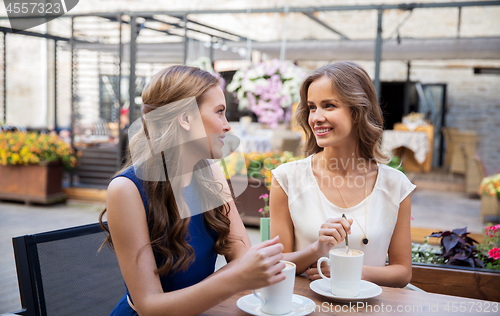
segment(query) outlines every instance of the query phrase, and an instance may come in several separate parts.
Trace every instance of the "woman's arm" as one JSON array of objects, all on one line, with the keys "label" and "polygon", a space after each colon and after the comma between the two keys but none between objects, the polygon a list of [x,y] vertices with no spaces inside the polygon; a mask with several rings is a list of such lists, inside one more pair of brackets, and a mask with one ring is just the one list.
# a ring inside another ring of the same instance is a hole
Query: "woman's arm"
[{"label": "woman's arm", "polygon": [[319,258],[337,244],[343,241],[347,233],[350,233],[350,226],[352,223],[352,219],[346,220],[342,218],[328,219],[322,226],[318,234],[318,240],[302,250],[293,252],[294,246],[294,226],[290,214],[288,203],[288,197],[275,178],[273,176],[270,195],[271,236],[279,236],[284,248],[283,252],[284,259],[296,263],[296,274],[301,274],[312,265],[316,263]]},{"label": "woman's arm", "polygon": [[384,286],[399,287],[404,287],[411,281],[412,275],[411,237],[410,217],[411,215],[411,199],[409,195],[400,205],[397,221],[388,250],[389,261],[389,265],[382,267],[363,266],[362,279]]},{"label": "woman's arm", "polygon": [[141,316],[154,315],[196,315],[214,306],[238,292],[243,290],[260,288],[283,280],[285,276],[281,271],[284,267],[284,263],[278,263],[282,258],[282,245],[278,243],[277,238],[250,248],[237,264],[195,285],[176,291],[164,293],[162,289],[159,277],[155,272],[156,265],[152,249],[149,245],[149,234],[145,212],[139,192],[131,180],[123,177],[118,177],[111,182],[108,188],[107,199],[107,219],[119,265],[137,311]]}]

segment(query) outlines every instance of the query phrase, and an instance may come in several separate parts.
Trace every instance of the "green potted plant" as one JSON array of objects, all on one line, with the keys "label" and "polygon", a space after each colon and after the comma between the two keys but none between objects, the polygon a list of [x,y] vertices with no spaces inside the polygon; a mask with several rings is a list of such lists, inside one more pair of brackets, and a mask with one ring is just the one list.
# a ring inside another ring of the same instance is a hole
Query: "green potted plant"
[{"label": "green potted plant", "polygon": [[41,134],[30,132],[0,132],[0,198],[25,201],[25,202],[50,203],[59,201],[65,198],[62,188],[63,167],[68,170],[77,165],[77,156],[70,145],[61,140],[56,134]]}]

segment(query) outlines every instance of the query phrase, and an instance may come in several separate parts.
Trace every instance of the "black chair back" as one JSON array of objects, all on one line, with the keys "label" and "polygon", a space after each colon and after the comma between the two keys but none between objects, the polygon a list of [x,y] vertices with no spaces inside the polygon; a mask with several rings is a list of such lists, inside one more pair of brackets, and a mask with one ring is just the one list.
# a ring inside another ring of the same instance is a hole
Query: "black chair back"
[{"label": "black chair back", "polygon": [[109,315],[114,307],[125,293],[125,288],[123,280],[115,254],[107,247],[97,251],[105,238],[104,234],[98,223],[13,238],[13,244],[22,306],[23,310],[16,312],[16,314],[31,316],[82,316]]}]

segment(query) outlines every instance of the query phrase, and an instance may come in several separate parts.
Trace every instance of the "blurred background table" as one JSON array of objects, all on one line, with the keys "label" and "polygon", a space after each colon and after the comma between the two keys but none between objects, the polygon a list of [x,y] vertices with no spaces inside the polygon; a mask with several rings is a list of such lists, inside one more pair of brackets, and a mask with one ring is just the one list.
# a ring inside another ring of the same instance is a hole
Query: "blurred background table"
[{"label": "blurred background table", "polygon": [[403,167],[406,171],[421,172],[429,172],[432,166],[432,162],[434,135],[434,126],[429,124],[418,126],[412,132],[404,123],[395,123],[392,131],[388,130],[384,131],[383,140],[383,148],[390,150],[393,150],[393,153],[401,157],[403,162]]},{"label": "blurred background table", "polygon": [[[241,151],[245,153],[258,152],[262,153],[272,151],[291,151],[294,155],[298,155],[300,151],[301,139],[301,133],[287,128],[280,127],[275,129],[265,128],[264,129],[260,123],[252,123],[247,126],[238,122],[230,122],[231,130],[229,133],[235,135],[239,140],[239,146],[241,147]],[[226,139],[230,142],[234,142],[234,139]],[[232,146],[237,146],[237,144],[232,144]]]},{"label": "blurred background table", "polygon": [[254,152],[266,152],[272,150],[272,132],[270,136],[262,135],[237,135],[240,139],[243,152],[247,153]]}]

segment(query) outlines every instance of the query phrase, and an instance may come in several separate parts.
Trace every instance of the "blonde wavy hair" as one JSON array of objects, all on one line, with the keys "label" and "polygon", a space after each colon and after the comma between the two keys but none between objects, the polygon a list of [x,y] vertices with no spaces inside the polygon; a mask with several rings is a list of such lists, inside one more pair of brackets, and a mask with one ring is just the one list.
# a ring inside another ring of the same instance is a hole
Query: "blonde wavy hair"
[{"label": "blonde wavy hair", "polygon": [[353,62],[345,61],[324,66],[316,70],[303,81],[300,90],[300,102],[297,110],[295,116],[296,121],[304,131],[306,138],[305,144],[303,150],[306,156],[322,151],[324,149],[318,146],[314,133],[308,123],[309,111],[307,100],[308,90],[311,83],[321,78],[326,77],[331,80],[332,87],[342,102],[350,107],[355,130],[357,136],[356,155],[360,158],[368,160],[373,159],[380,163],[388,163],[391,157],[381,152],[380,146],[383,130],[383,120],[382,111],[378,102],[376,92],[373,84],[369,76],[363,68]]},{"label": "blonde wavy hair", "polygon": [[[178,150],[166,150],[162,152],[164,162],[173,168],[168,168],[169,174],[165,173],[166,181],[142,181],[149,200],[148,225],[152,249],[162,258],[162,263],[155,272],[165,276],[171,271],[186,270],[194,259],[194,251],[187,241],[189,233],[189,217],[183,219],[179,212],[179,207],[185,206],[185,202],[176,201],[175,197],[181,188],[179,173],[182,160]],[[218,78],[198,68],[178,65],[169,67],[158,72],[146,86],[142,94],[143,106],[142,110],[143,118],[150,112],[160,108],[163,114],[159,117],[153,115],[147,129],[144,123],[144,131],[149,142],[149,135],[154,133],[161,134],[159,140],[162,148],[173,148],[180,135],[181,128],[176,119],[185,111],[187,102],[175,102],[194,97],[199,107],[203,100],[205,93],[211,88],[220,84]],[[228,253],[230,244],[233,242],[229,236],[230,227],[229,206],[221,197],[222,185],[214,180],[207,161],[202,159],[194,168],[202,172],[193,173],[193,182],[202,204],[210,199],[220,198],[220,206],[203,213],[204,219],[208,226],[214,230],[218,236],[213,249],[219,254],[224,255]],[[119,175],[133,164],[130,154],[130,147],[139,152],[151,152],[146,147],[146,142],[139,137],[138,132],[130,139],[128,160],[124,167],[115,174]],[[148,163],[147,157],[143,155],[140,173],[153,174],[163,173],[163,165]],[[106,239],[103,245],[107,243],[113,249],[113,244],[110,232],[102,220],[106,209],[101,212],[99,219],[101,226],[107,233]],[[162,128],[161,132],[156,131],[150,126],[155,126],[154,121],[160,121]]]}]

